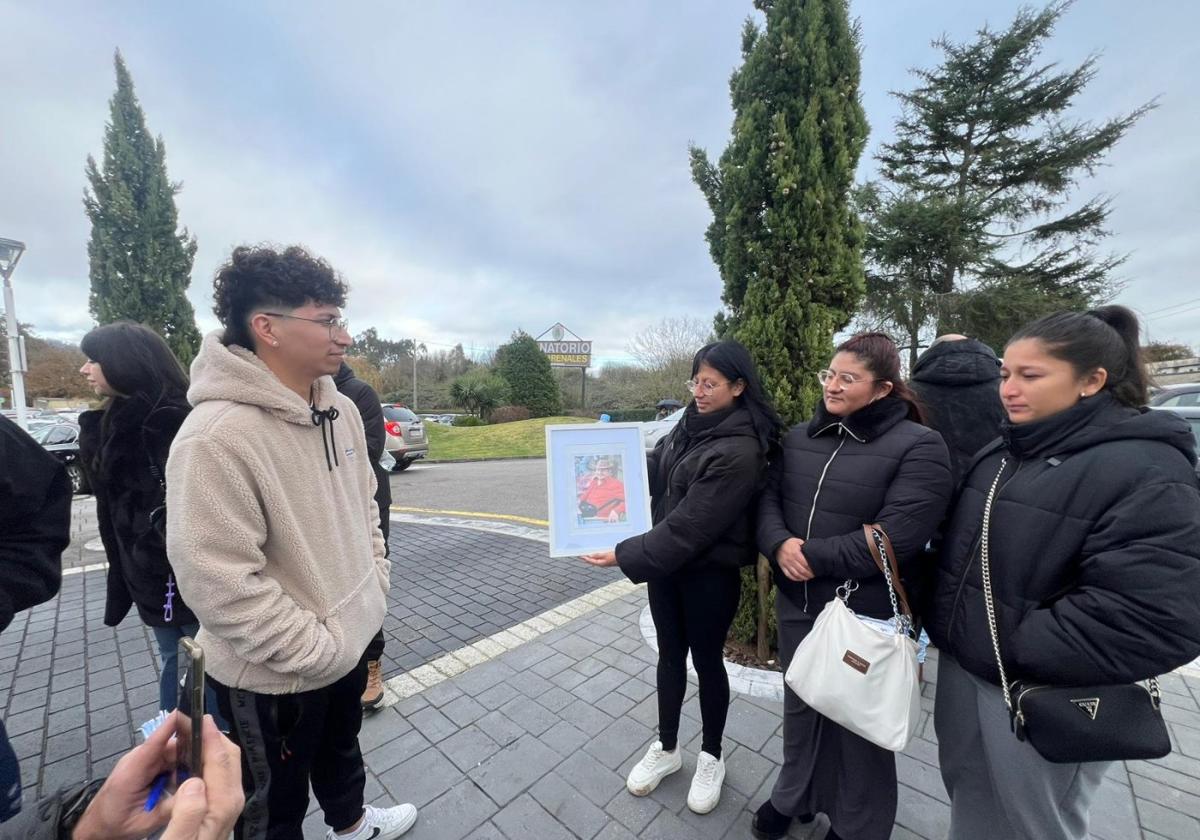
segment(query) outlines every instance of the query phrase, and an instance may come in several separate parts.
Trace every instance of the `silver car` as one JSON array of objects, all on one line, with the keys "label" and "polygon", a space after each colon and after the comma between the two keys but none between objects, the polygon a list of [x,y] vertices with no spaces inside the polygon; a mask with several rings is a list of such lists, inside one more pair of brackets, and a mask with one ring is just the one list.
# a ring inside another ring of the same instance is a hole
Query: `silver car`
[{"label": "silver car", "polygon": [[402,471],[408,468],[414,461],[425,458],[428,453],[428,442],[423,420],[403,405],[389,404],[381,404],[384,417],[387,436],[384,449],[394,457],[396,462],[395,471]]},{"label": "silver car", "polygon": [[685,408],[680,408],[660,420],[644,422],[642,426],[644,444],[646,452],[653,450],[659,441],[674,429],[685,412]]}]

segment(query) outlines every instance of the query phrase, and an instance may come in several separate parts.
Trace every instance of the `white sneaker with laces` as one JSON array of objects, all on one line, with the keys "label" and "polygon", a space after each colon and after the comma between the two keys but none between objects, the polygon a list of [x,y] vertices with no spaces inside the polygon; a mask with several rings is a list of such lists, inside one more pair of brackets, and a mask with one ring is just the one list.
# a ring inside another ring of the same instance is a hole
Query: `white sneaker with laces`
[{"label": "white sneaker with laces", "polygon": [[702,750],[698,757],[696,770],[692,781],[687,800],[688,808],[698,814],[705,814],[713,810],[719,802],[725,773],[725,766],[722,758],[717,758]]},{"label": "white sneaker with laces", "polygon": [[404,834],[415,824],[417,817],[417,809],[411,804],[406,803],[389,808],[379,808],[369,805],[365,807],[364,817],[357,830],[348,835],[338,834],[332,829],[327,830],[326,840],[394,840]]},{"label": "white sneaker with laces", "polygon": [[627,789],[635,796],[645,796],[651,793],[665,777],[679,770],[682,766],[682,755],[678,745],[674,751],[668,752],[663,750],[661,742],[656,741],[650,747],[644,756],[630,772],[627,778]]}]

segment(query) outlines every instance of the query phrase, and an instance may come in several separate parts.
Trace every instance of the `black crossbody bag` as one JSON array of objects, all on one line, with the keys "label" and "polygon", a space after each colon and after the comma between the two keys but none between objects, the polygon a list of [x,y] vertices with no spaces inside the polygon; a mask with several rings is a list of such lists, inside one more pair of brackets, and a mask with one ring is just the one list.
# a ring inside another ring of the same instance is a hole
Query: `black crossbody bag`
[{"label": "black crossbody bag", "polygon": [[983,587],[988,623],[1005,701],[1015,736],[1021,741],[1027,741],[1048,761],[1058,763],[1158,759],[1171,752],[1171,741],[1160,709],[1161,699],[1157,680],[1152,678],[1144,685],[1140,683],[1074,686],[1045,685],[1018,681],[1010,685],[1001,658],[990,575],[989,532],[992,506],[1007,459],[1003,460],[986,498],[980,546]]}]

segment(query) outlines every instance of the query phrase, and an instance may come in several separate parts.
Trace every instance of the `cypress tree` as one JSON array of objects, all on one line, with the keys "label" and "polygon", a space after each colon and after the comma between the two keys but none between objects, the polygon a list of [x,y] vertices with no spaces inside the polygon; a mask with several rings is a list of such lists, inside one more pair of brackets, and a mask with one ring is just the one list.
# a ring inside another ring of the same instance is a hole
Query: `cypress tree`
[{"label": "cypress tree", "polygon": [[848,324],[865,288],[861,260],[862,231],[849,198],[855,171],[869,131],[859,96],[859,34],[849,17],[847,0],[756,0],[755,7],[767,16],[764,30],[748,19],[742,34],[743,63],[733,74],[730,84],[734,121],[731,141],[715,166],[700,148],[691,147],[692,173],[714,216],[705,236],[724,283],[724,312],[717,316],[718,334],[743,341],[757,361],[767,390],[783,417],[793,423],[811,414],[820,393],[815,376],[831,356],[833,334]]},{"label": "cypress tree", "polygon": [[549,360],[536,341],[528,334],[520,330],[514,333],[510,342],[498,348],[495,355],[495,367],[497,374],[508,383],[511,404],[526,407],[534,418],[558,415],[562,410],[560,389],[554,378]]},{"label": "cypress tree", "polygon": [[185,229],[179,230],[175,197],[182,185],[168,180],[163,139],[151,136],[120,51],[114,57],[117,86],[110,103],[110,119],[105,132],[102,167],[89,154],[86,169],[90,190],[85,188],[84,205],[92,226],[89,243],[90,311],[101,325],[126,318],[146,325],[159,332],[183,364],[189,365],[199,347],[200,338],[187,292],[197,244]]}]

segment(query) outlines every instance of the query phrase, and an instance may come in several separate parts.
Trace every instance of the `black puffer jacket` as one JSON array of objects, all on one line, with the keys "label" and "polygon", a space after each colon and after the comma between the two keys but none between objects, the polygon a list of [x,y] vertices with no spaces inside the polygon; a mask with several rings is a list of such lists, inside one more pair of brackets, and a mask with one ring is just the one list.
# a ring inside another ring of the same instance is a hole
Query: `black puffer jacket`
[{"label": "black puffer jacket", "polygon": [[356,377],[349,365],[343,362],[333,381],[339,391],[354,401],[363,423],[368,453],[377,482],[375,498],[380,514],[380,527],[386,544],[389,535],[390,515],[392,496],[388,472],[378,463],[386,447],[386,430],[382,407],[378,394],[368,383]]},{"label": "black puffer jacket", "polygon": [[[783,594],[814,615],[835,596],[835,589],[849,578],[860,584],[848,604],[856,612],[881,619],[893,616],[885,579],[874,562],[862,529],[863,524],[881,522],[893,545],[901,573],[909,589],[920,576],[915,562],[945,514],[953,490],[948,455],[942,438],[931,429],[906,419],[907,404],[897,398],[885,397],[844,418],[831,415],[820,405],[811,423],[793,428],[783,441],[783,458],[772,467],[770,480],[760,502],[757,534],[759,550],[771,560],[776,583]],[[816,577],[805,584],[784,577],[774,557],[779,546],[790,537],[805,539],[802,551]]]},{"label": "black puffer jacket", "polygon": [[40,446],[22,428],[0,415],[0,632],[7,627],[16,613],[48,600],[58,592],[61,579],[61,556],[70,540],[71,487],[62,464]]},{"label": "black puffer jacket", "polygon": [[1123,407],[1105,392],[1045,420],[1005,428],[1005,440],[988,449],[967,475],[945,534],[929,631],[934,642],[977,676],[999,684],[981,586],[980,539],[983,508],[988,490],[1006,462],[992,510],[989,556],[1001,650],[1009,677],[1061,684],[1126,682],[1164,673],[1200,655],[1200,493],[1192,466],[1195,462],[1194,443],[1187,422],[1169,413]]},{"label": "black puffer jacket", "polygon": [[999,360],[989,346],[973,339],[940,342],[923,353],[913,367],[910,384],[924,406],[929,426],[942,434],[949,450],[955,481],[959,480],[964,469],[979,450],[997,438],[1005,415],[999,396]]},{"label": "black puffer jacket", "polygon": [[[151,464],[163,475],[172,441],[191,408],[182,396],[176,399],[166,398],[153,406],[138,397],[115,400],[107,410],[111,414],[106,426],[103,411],[91,411],[80,414],[80,455],[96,499],[99,528],[108,561],[105,625],[117,626],[135,604],[144,624],[161,627],[194,624],[196,619],[176,587],[163,538],[151,522],[151,512],[165,503],[164,492]],[[168,588],[173,592],[171,618],[164,617]]]},{"label": "black puffer jacket", "polygon": [[635,583],[664,577],[682,569],[735,568],[753,563],[757,555],[754,540],[754,515],[756,498],[763,485],[767,458],[748,411],[738,406],[712,414],[699,414],[692,402],[674,430],[656,446],[647,458],[654,527],[647,533],[624,540],[616,546],[616,556],[622,571]]}]

